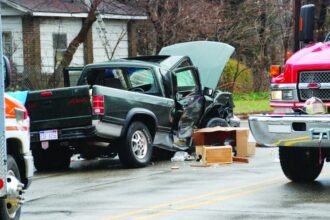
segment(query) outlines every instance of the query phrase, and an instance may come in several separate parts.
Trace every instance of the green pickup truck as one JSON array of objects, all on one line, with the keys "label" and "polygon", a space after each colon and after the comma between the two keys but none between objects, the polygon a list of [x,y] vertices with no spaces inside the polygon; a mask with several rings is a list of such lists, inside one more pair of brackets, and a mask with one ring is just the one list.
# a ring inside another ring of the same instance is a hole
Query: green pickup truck
[{"label": "green pickup truck", "polygon": [[188,150],[193,147],[192,138],[193,129],[210,126],[239,126],[240,122],[233,112],[234,106],[231,93],[227,92],[215,91],[219,78],[226,63],[235,49],[225,43],[203,41],[177,44],[162,49],[160,55],[129,58],[88,65],[82,68],[67,68],[64,72],[65,83],[66,87],[57,89],[33,91],[28,93],[26,104],[31,122],[31,148],[34,158],[36,170],[67,169],[70,164],[70,159],[73,154],[79,154],[83,158],[89,159],[102,156],[109,157],[118,155],[122,164],[128,167],[144,167],[152,160],[153,147],[161,148],[169,151]]}]

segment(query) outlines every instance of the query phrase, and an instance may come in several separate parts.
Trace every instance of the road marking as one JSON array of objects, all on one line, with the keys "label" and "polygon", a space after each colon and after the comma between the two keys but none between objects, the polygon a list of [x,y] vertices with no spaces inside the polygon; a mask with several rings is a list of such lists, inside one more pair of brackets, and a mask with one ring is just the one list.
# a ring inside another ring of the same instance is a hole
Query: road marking
[{"label": "road marking", "polygon": [[235,198],[244,196],[255,192],[260,191],[269,187],[283,184],[281,183],[285,181],[279,181],[281,182],[276,182],[269,185],[265,185],[258,188],[242,192],[239,192],[215,198],[206,200],[201,202],[194,203],[169,210],[160,211],[157,213],[145,216],[146,217],[137,218],[137,220],[146,220],[174,213],[180,211],[194,208],[207,205],[210,204]]},{"label": "road marking", "polygon": [[[246,194],[251,193],[276,184],[280,182],[289,181],[283,176],[277,177],[272,179],[255,183],[249,185],[243,184],[245,185],[240,185],[230,188],[219,190],[213,192],[197,195],[176,200],[152,206],[146,208],[140,209],[135,210],[114,216],[104,218],[104,220],[108,220],[121,219],[125,217],[131,217],[134,215],[143,213],[155,210],[162,208],[166,208],[171,205],[174,205],[186,202],[195,201],[193,200],[203,199],[214,196],[217,196],[221,194],[231,192],[237,190],[242,190],[248,188],[254,187],[254,189],[243,192],[235,193],[227,195],[217,198],[213,199],[209,199],[203,202],[197,202],[190,205],[183,205],[180,209],[189,209],[187,208],[181,208],[184,207],[190,207],[192,208],[196,206],[201,206],[201,204],[210,204],[206,201],[219,201],[245,195]],[[172,210],[168,211],[161,211],[156,214],[163,213],[162,215],[172,212],[179,210]]]}]

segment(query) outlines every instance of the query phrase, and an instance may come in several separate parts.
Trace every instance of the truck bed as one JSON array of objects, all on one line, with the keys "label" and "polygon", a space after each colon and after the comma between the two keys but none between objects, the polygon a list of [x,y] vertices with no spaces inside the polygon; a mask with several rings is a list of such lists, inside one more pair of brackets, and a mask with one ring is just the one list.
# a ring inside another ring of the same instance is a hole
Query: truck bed
[{"label": "truck bed", "polygon": [[299,114],[295,115],[255,115],[249,117],[249,126],[252,133],[257,143],[267,146],[284,146],[307,147],[330,147],[330,115],[303,115]]},{"label": "truck bed", "polygon": [[79,86],[64,88],[53,89],[33,91],[29,92],[27,98],[26,105],[30,118],[31,132],[52,129],[59,129],[76,127],[92,125],[92,111],[89,92],[89,86]]}]

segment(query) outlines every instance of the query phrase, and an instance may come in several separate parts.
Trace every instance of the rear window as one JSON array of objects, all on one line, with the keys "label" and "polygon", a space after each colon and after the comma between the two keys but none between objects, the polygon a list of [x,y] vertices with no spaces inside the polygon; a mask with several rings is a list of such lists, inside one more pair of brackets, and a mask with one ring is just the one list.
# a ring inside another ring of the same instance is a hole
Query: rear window
[{"label": "rear window", "polygon": [[154,95],[160,95],[159,87],[157,84],[153,70],[148,68],[136,67],[106,67],[102,68],[97,68],[89,70],[87,77],[87,83],[91,85],[100,85],[113,88],[121,89]]}]

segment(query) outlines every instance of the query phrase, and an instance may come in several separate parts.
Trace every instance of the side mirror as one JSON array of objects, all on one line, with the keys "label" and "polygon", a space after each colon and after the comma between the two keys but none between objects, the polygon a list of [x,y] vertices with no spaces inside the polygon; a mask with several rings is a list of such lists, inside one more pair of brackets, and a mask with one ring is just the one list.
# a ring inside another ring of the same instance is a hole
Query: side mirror
[{"label": "side mirror", "polygon": [[301,41],[305,43],[309,43],[313,41],[314,20],[315,9],[315,5],[313,4],[309,4],[301,7],[300,13],[299,24],[299,41]]},{"label": "side mirror", "polygon": [[213,90],[213,89],[206,87],[203,89],[203,95],[208,96],[212,97],[210,96],[212,96],[214,91]]},{"label": "side mirror", "polygon": [[3,56],[3,66],[4,80],[5,88],[9,87],[11,79],[11,75],[12,71],[11,66],[9,60],[6,56]]}]

